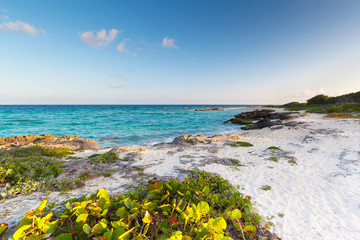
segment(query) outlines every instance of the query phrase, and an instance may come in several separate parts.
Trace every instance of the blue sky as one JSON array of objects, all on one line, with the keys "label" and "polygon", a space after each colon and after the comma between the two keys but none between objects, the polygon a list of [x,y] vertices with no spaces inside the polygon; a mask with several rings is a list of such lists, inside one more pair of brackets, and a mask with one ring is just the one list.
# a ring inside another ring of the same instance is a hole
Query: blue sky
[{"label": "blue sky", "polygon": [[303,101],[316,94],[336,95],[360,90],[360,0],[335,1],[331,0],[273,1],[148,1],[15,1],[2,0],[0,6],[0,104],[250,104],[285,103],[291,101]]}]

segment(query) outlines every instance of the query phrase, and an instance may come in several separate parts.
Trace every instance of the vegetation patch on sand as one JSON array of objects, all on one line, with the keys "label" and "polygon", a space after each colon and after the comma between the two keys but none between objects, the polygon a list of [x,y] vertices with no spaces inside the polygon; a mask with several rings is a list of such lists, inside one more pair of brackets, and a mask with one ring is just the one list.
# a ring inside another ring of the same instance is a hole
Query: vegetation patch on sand
[{"label": "vegetation patch on sand", "polygon": [[93,159],[91,161],[91,164],[108,163],[113,163],[119,160],[119,156],[114,152],[108,152],[101,155],[97,154],[95,154],[89,157],[89,158]]},{"label": "vegetation patch on sand", "polygon": [[[292,102],[282,105],[268,105],[264,107],[278,107],[293,111],[305,110],[312,113],[359,113],[360,111],[360,90],[359,92],[347,94],[335,97],[327,96],[323,94],[315,96],[309,99],[308,99],[306,103]],[[351,115],[345,115],[345,114],[341,117],[349,117],[351,118],[355,116]]]},{"label": "vegetation patch on sand", "polygon": [[231,143],[230,146],[233,147],[251,147],[254,145],[248,142],[236,141],[238,142]]},{"label": "vegetation patch on sand", "polygon": [[0,150],[0,191],[1,189],[0,199],[4,199],[21,193],[30,193],[47,187],[50,182],[60,174],[64,172],[61,161],[55,158],[61,158],[69,154],[73,153],[70,149],[64,148],[34,146],[30,147],[20,148],[15,148],[8,150]]},{"label": "vegetation patch on sand", "polygon": [[[68,192],[76,188],[84,186],[84,181],[99,175],[108,176],[116,170],[103,170],[96,174],[88,170],[84,171],[75,179],[61,177],[60,174],[64,173],[67,163],[61,160],[68,155],[73,153],[73,151],[67,148],[61,147],[48,147],[36,145],[30,147],[14,148],[7,150],[0,150],[0,200],[4,201],[19,194],[29,194],[33,192],[40,191],[46,192],[50,190],[53,191]],[[93,156],[94,160],[98,162],[114,162],[115,156],[117,157],[116,153],[105,154]]]},{"label": "vegetation patch on sand", "polygon": [[[51,207],[46,208],[47,200],[42,201],[39,207],[26,214],[19,224],[16,231],[13,235],[13,239],[53,239],[57,240],[66,239],[220,239],[224,240],[235,239],[259,239],[263,237],[273,239],[278,237],[268,231],[268,227],[261,221],[262,217],[253,210],[250,198],[242,195],[223,178],[204,172],[192,172],[191,177],[187,178],[183,182],[179,182],[175,179],[165,182],[150,180],[147,187],[139,187],[135,190],[112,197],[109,196],[106,190],[100,189],[96,194],[68,201],[60,212],[52,212]],[[8,224],[2,223],[0,230],[0,236],[5,233]]]}]

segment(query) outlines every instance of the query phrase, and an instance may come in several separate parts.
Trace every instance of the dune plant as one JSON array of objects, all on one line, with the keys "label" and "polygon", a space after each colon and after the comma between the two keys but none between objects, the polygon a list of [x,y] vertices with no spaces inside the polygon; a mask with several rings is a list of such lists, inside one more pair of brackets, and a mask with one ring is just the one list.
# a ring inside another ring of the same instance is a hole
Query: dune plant
[{"label": "dune plant", "polygon": [[93,155],[93,157],[90,156],[91,159],[92,157],[91,164],[108,163],[113,163],[119,160],[119,156],[114,152],[108,152],[101,155]]},{"label": "dune plant", "polygon": [[247,142],[237,141],[238,142],[231,143],[230,146],[235,147],[251,147],[254,145],[252,144]]},{"label": "dune plant", "polygon": [[158,180],[150,180],[148,185],[111,198],[104,188],[82,200],[68,201],[61,213],[54,216],[52,212],[44,212],[46,200],[42,202],[38,208],[26,214],[17,227],[17,231],[13,234],[12,239],[53,239],[57,240],[78,239],[191,239],[217,239],[221,240],[238,239],[254,239],[262,236],[266,230],[260,223],[261,218],[252,208],[250,197],[245,197],[238,192],[225,180],[220,177],[204,172],[192,172],[191,177],[187,178],[183,182],[179,182],[175,179],[165,182]]},{"label": "dune plant", "polygon": [[51,180],[55,178],[65,170],[62,167],[62,162],[58,159],[72,153],[71,149],[66,148],[44,147],[38,145],[34,146],[0,151],[0,187],[1,191],[0,195],[0,199],[4,199],[20,193],[30,193],[43,188]]}]

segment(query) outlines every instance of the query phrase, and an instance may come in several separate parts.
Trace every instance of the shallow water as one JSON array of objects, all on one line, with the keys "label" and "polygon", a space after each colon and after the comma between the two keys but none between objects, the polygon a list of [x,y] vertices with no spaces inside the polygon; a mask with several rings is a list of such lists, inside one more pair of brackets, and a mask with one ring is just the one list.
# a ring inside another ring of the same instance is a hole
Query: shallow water
[{"label": "shallow water", "polygon": [[21,135],[50,133],[56,136],[75,135],[96,140],[102,147],[117,146],[128,146],[152,144],[165,141],[170,141],[175,137],[184,134],[200,134],[207,135],[237,132],[241,132],[240,126],[231,124],[223,124],[224,121],[229,119],[234,115],[244,111],[242,110],[208,111],[193,111],[197,108],[218,107],[243,107],[246,105],[224,105],[220,106],[206,105],[107,105],[15,105],[10,106],[2,105],[0,108],[0,137],[16,136]]}]

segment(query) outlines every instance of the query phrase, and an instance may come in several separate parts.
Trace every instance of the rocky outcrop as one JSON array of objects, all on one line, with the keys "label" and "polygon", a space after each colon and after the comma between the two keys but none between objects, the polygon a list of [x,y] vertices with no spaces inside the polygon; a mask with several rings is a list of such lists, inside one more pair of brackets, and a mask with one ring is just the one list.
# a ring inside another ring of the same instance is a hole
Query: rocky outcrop
[{"label": "rocky outcrop", "polygon": [[205,143],[209,144],[215,142],[223,142],[228,140],[235,141],[245,138],[243,135],[237,134],[224,134],[222,135],[216,135],[209,137],[202,135],[182,135],[175,138],[171,144],[180,145],[196,145],[201,143]]},{"label": "rocky outcrop", "polygon": [[0,148],[24,147],[34,145],[48,146],[61,147],[66,147],[73,150],[88,149],[95,150],[100,148],[98,144],[95,140],[91,139],[85,139],[78,136],[54,136],[50,134],[38,135],[33,135],[29,134],[31,135],[22,136],[6,137],[0,138]]},{"label": "rocky outcrop", "polygon": [[[260,129],[277,125],[281,125],[283,124],[288,120],[294,119],[297,116],[292,112],[277,112],[274,110],[262,109],[264,110],[257,110],[249,112],[244,112],[240,114],[236,115],[231,119],[224,122],[225,123],[226,123],[230,122],[234,124],[247,125],[241,128],[245,130],[256,129]],[[294,126],[297,124],[293,124],[290,126]]]}]

